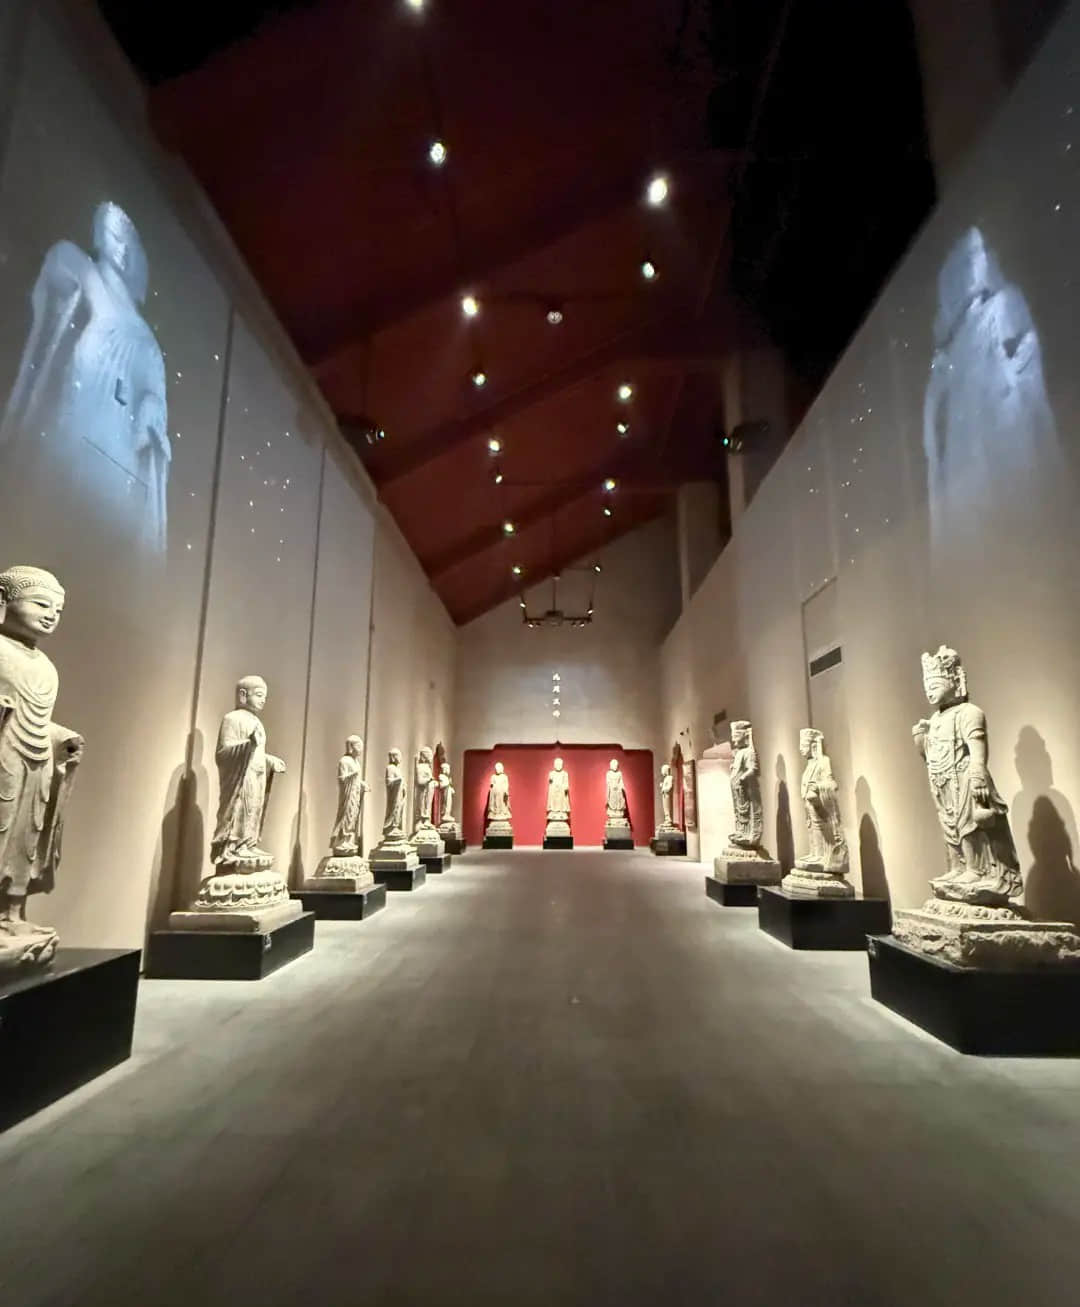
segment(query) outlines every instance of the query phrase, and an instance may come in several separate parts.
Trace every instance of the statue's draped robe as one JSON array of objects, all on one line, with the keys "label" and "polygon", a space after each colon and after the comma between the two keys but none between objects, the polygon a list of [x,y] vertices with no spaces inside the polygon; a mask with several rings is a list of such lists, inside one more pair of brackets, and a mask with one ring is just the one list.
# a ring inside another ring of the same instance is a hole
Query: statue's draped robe
[{"label": "statue's draped robe", "polygon": [[1022,890],[1019,862],[1007,819],[1007,807],[987,773],[988,807],[975,801],[971,771],[970,741],[986,739],[986,718],[975,704],[957,703],[935,712],[930,719],[924,747],[930,785],[946,844],[948,867],[945,877],[934,883],[936,890],[953,878],[973,874],[989,897],[1018,898]]},{"label": "statue's draped robe", "polygon": [[389,837],[395,835],[399,837],[403,834],[403,826],[406,798],[404,778],[399,766],[395,764],[388,764],[385,775],[386,793],[386,803],[383,828],[383,837]]},{"label": "statue's draped robe", "polygon": [[569,778],[568,773],[564,770],[553,769],[549,774],[548,780],[547,803],[547,811],[549,820],[565,820],[569,817],[570,809]]},{"label": "statue's draped robe", "polygon": [[354,851],[360,847],[360,828],[364,795],[361,762],[351,755],[345,755],[339,761],[337,774],[339,791],[336,817],[330,840],[331,849],[335,851]]},{"label": "statue's draped robe", "polygon": [[217,865],[230,863],[246,852],[257,847],[262,829],[263,818],[274,774],[267,766],[265,727],[255,714],[243,707],[227,712],[221,723],[215,757],[219,774],[220,795],[216,827],[211,846],[212,861]]},{"label": "statue's draped robe", "polygon": [[438,782],[440,798],[440,823],[449,823],[453,818],[453,806],[455,794],[455,790],[449,775],[441,775]]},{"label": "statue's draped robe", "polygon": [[66,762],[78,735],[50,720],[58,689],[57,670],[44,653],[0,633],[0,893],[20,898],[32,893],[52,891],[60,857],[64,810],[75,772]]},{"label": "statue's draped robe", "polygon": [[49,250],[32,293],[33,321],[0,431],[0,453],[33,485],[92,501],[101,518],[150,553],[165,553],[167,528],[166,490],[172,449],[168,437],[165,367],[160,347],[118,271],[106,264],[100,264],[68,240]]},{"label": "statue's draped robe", "polygon": [[627,800],[624,780],[621,770],[613,771],[609,769],[606,780],[606,814],[609,821],[614,819],[618,820],[625,819],[627,815]]},{"label": "statue's draped robe", "polygon": [[829,758],[822,755],[809,759],[802,776],[801,789],[809,838],[809,850],[805,862],[831,869],[839,868],[847,862],[847,847],[840,816],[838,790]]},{"label": "statue's draped robe", "polygon": [[746,845],[756,845],[760,843],[763,832],[763,815],[756,752],[752,745],[734,749],[730,773],[731,788],[736,828],[734,837]]},{"label": "statue's draped robe", "polygon": [[415,817],[417,826],[431,826],[434,797],[435,782],[432,765],[426,762],[418,761],[415,766]]}]

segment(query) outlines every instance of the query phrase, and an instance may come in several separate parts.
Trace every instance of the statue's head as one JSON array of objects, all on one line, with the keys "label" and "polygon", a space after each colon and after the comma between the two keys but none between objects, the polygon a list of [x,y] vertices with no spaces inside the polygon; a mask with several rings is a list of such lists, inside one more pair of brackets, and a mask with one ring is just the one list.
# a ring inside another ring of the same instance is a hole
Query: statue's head
[{"label": "statue's head", "polygon": [[554,769],[557,771],[561,771],[564,765],[562,757],[557,757],[554,761]]},{"label": "statue's head", "polygon": [[449,776],[450,772],[450,763],[443,763],[440,768],[441,774]]},{"label": "statue's head", "polygon": [[423,762],[430,764],[433,759],[433,749],[426,746],[419,749],[419,759]]},{"label": "statue's head", "polygon": [[616,773],[619,769],[619,761],[616,759],[611,759],[609,765],[609,770]]},{"label": "statue's head", "polygon": [[389,764],[397,766],[402,762],[402,751],[398,748],[391,748],[388,752],[388,760]]},{"label": "statue's head", "polygon": [[346,754],[358,760],[363,755],[364,742],[361,736],[353,734],[347,737],[345,744],[345,748]]},{"label": "statue's head", "polygon": [[671,768],[669,764],[665,763],[666,764],[662,764],[660,769],[662,777],[666,777],[670,775],[671,771]]},{"label": "statue's head", "polygon": [[967,697],[966,675],[959,654],[954,650],[942,645],[935,654],[923,653],[921,658],[924,690],[931,705],[938,707],[955,702],[965,701]]},{"label": "statue's head", "polygon": [[264,678],[254,675],[241,678],[236,684],[236,708],[245,708],[250,711],[257,714],[261,713],[267,700],[268,688]]},{"label": "statue's head", "polygon": [[749,745],[751,734],[751,723],[747,720],[740,720],[731,722],[731,743],[733,748],[743,748]]},{"label": "statue's head", "polygon": [[504,765],[500,762],[496,762],[494,766],[494,770],[496,775],[502,775],[504,772]]},{"label": "statue's head", "polygon": [[800,732],[799,750],[802,757],[808,759],[821,756],[823,752],[823,732],[813,728],[802,728]]},{"label": "statue's head", "polygon": [[972,226],[954,243],[941,268],[938,279],[939,305],[934,331],[936,343],[940,346],[946,343],[961,318],[974,301],[985,299],[997,292],[1005,285],[1004,278],[993,252],[989,249],[979,228]]},{"label": "statue's head", "polygon": [[43,569],[26,565],[16,565],[0,573],[0,632],[33,646],[40,638],[51,634],[58,626],[65,602],[65,591],[54,575]]},{"label": "statue's head", "polygon": [[114,267],[120,274],[134,301],[140,305],[145,301],[148,285],[148,262],[144,247],[135,225],[123,209],[114,203],[108,201],[100,203],[93,216],[93,247],[98,259]]}]

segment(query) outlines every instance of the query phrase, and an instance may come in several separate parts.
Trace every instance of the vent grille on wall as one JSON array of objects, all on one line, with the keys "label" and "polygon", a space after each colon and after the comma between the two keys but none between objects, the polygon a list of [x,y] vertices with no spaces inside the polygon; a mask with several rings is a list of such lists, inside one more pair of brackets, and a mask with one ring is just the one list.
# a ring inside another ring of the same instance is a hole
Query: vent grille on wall
[{"label": "vent grille on wall", "polygon": [[811,677],[818,675],[842,662],[842,647],[838,645],[810,661],[809,666],[809,673]]}]

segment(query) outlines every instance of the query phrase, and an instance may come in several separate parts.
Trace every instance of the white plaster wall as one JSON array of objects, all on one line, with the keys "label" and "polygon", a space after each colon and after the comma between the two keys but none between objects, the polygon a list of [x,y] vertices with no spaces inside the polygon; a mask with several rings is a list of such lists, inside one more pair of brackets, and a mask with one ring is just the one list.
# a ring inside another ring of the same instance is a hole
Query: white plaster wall
[{"label": "white plaster wall", "polygon": [[[593,624],[583,628],[528,629],[522,622],[517,598],[509,601],[461,628],[458,651],[456,765],[459,775],[461,755],[467,748],[487,748],[499,743],[616,743],[628,748],[650,748],[661,761],[674,743],[661,729],[659,645],[679,609],[679,578],[673,517],[665,517],[623,536],[598,555],[603,569],[597,583]],[[588,577],[567,573],[559,602],[568,610],[586,601]],[[550,583],[528,589],[529,608],[543,611],[550,602]],[[552,672],[561,675],[561,718],[552,718]]]},{"label": "white plaster wall", "polygon": [[[1071,290],[1080,278],[1075,216],[1080,210],[1080,114],[1073,74],[1080,51],[1080,11],[1073,5],[895,274],[801,427],[736,527],[735,535],[665,644],[661,656],[667,730],[689,717],[703,733],[717,708],[753,719],[767,790],[766,839],[776,841],[775,795],[781,761],[794,797],[799,768],[796,737],[808,714],[800,606],[825,580],[836,576],[853,774],[839,777],[853,848],[864,817],[874,828],[895,902],[921,901],[944,856],[923,766],[911,745],[910,726],[926,712],[918,654],[948,642],[965,657],[972,699],[989,714],[994,778],[1013,809],[1014,830],[1031,895],[1076,918],[1080,887],[1070,861],[1078,853],[1075,814],[1080,798],[1080,622],[1075,597],[1080,528],[1077,511],[1080,397],[1074,361],[1080,341]],[[936,363],[945,376],[946,417],[924,442],[924,404],[931,367],[940,269],[973,224],[996,254],[1006,286],[983,313],[977,349],[950,345]],[[1036,336],[1055,426],[1049,431],[1033,417],[1038,363]],[[953,460],[946,487],[930,475],[940,438]],[[1035,336],[1019,329],[1018,293],[1029,307]],[[800,813],[793,812],[797,843],[802,841]],[[1024,367],[1009,370],[1010,349]]]}]

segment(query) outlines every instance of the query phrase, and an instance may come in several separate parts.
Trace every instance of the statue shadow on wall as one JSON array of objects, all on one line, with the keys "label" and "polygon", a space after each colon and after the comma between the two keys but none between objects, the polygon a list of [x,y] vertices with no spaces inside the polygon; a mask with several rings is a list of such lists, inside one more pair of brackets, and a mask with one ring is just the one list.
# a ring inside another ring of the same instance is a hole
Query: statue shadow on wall
[{"label": "statue shadow on wall", "polygon": [[196,730],[189,735],[189,763],[177,768],[170,779],[167,795],[167,807],[161,823],[155,874],[151,881],[149,920],[151,929],[164,929],[172,910],[186,907],[192,900],[204,876],[205,840],[205,820],[198,802],[199,787],[208,792],[208,777],[203,764],[203,734]]},{"label": "statue shadow on wall", "polygon": [[1022,851],[1022,840],[1026,837],[1033,861],[1025,868],[1021,851],[1026,906],[1037,919],[1071,922],[1080,926],[1080,874],[1073,858],[1077,845],[1076,822],[1073,809],[1067,798],[1053,787],[1053,765],[1044,739],[1035,727],[1026,724],[1020,730],[1015,748],[1015,764],[1022,786],[1010,805],[1014,837]]},{"label": "statue shadow on wall", "polygon": [[308,804],[306,789],[301,787],[296,814],[293,820],[288,882],[293,888],[302,886],[306,877],[305,873],[302,846],[302,832],[306,825]]},{"label": "statue shadow on wall", "polygon": [[856,779],[855,790],[856,809],[858,816],[858,843],[862,890],[864,897],[891,899],[879,837],[879,824],[872,803],[871,789],[865,777],[861,776]]},{"label": "statue shadow on wall", "polygon": [[795,852],[789,792],[786,775],[786,763],[782,754],[778,754],[776,760],[776,858],[785,874],[791,870],[795,861]]}]

